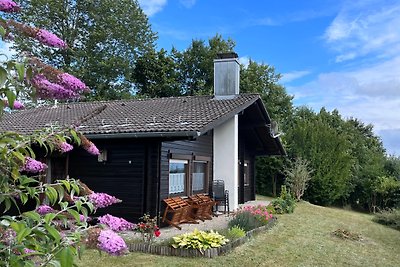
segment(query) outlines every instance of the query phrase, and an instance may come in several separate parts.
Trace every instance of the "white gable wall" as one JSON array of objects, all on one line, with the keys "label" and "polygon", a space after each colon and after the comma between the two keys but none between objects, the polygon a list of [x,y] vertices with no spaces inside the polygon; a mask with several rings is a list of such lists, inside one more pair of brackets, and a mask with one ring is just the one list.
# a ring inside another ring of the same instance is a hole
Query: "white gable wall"
[{"label": "white gable wall", "polygon": [[229,190],[229,203],[231,211],[238,208],[238,199],[239,201],[238,192],[239,183],[238,174],[238,115],[235,115],[234,117],[214,129],[213,140],[214,161],[213,166],[214,173],[213,178],[215,180],[224,180],[225,184],[225,189]]}]

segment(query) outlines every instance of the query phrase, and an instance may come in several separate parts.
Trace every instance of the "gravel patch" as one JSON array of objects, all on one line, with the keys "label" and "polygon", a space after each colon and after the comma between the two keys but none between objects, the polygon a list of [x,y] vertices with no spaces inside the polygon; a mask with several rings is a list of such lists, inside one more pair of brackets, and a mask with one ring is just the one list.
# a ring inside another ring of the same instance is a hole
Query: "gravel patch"
[{"label": "gravel patch", "polygon": [[[172,226],[164,227],[160,229],[161,234],[157,239],[156,237],[156,242],[161,242],[168,239],[181,234],[191,232],[195,229],[206,231],[209,230],[220,230],[224,229],[228,227],[228,222],[230,221],[232,214],[219,213],[218,216],[212,218],[212,220],[206,220],[203,222],[201,221],[197,224],[181,224],[178,226],[182,227],[182,231]],[[120,234],[125,239],[140,239],[140,234],[132,231],[127,231]],[[240,205],[241,206],[246,206],[253,205],[251,206],[264,205],[268,205],[270,201],[250,201]]]}]

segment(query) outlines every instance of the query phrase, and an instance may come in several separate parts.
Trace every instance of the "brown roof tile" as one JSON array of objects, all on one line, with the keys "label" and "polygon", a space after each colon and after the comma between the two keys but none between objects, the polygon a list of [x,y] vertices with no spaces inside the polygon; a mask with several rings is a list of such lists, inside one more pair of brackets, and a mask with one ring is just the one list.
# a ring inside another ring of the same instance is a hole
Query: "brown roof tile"
[{"label": "brown roof tile", "polygon": [[138,134],[163,133],[167,136],[172,133],[179,134],[198,133],[202,134],[220,124],[246,108],[258,100],[260,96],[253,94],[240,94],[231,99],[218,100],[211,96],[201,96],[177,97],[136,100],[124,100],[68,103],[55,106],[45,106],[19,111],[4,115],[0,123],[0,131],[14,131],[27,134],[39,129],[52,125],[68,126],[73,125],[78,125],[78,129],[85,134],[91,135],[106,134],[124,134],[134,133]]}]

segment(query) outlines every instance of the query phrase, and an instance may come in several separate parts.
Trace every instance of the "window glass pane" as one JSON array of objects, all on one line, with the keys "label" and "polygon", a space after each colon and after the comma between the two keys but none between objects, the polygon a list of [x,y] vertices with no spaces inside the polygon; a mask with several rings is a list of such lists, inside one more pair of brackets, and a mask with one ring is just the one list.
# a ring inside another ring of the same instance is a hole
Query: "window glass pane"
[{"label": "window glass pane", "polygon": [[249,165],[248,161],[247,163],[246,161],[244,164],[244,183],[245,185],[249,185],[250,183]]},{"label": "window glass pane", "polygon": [[206,162],[194,162],[193,167],[193,173],[192,178],[193,176],[192,185],[192,191],[205,191],[206,182],[207,164]]},{"label": "window glass pane", "polygon": [[173,194],[184,193],[185,191],[185,185],[188,161],[182,160],[170,160],[169,169],[169,194]]}]

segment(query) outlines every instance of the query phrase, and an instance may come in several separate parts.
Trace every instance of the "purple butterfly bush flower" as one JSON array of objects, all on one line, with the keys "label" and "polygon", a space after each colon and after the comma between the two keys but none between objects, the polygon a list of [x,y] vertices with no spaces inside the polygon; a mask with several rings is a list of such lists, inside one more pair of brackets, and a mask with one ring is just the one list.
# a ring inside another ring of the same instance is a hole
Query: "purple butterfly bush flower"
[{"label": "purple butterfly bush flower", "polygon": [[113,255],[117,256],[122,254],[127,250],[127,246],[124,240],[117,234],[111,230],[107,229],[108,230],[102,230],[98,238],[98,242],[97,246],[99,249],[104,251],[112,255]]},{"label": "purple butterfly bush flower", "polygon": [[54,83],[50,82],[44,75],[40,74],[38,74],[33,77],[31,81],[33,86],[37,89],[37,93],[40,98],[49,99],[65,99],[78,98],[79,94],[68,89],[61,85]]},{"label": "purple butterfly bush flower", "polygon": [[38,251],[30,249],[26,248],[24,248],[24,253],[27,254],[35,253]]},{"label": "purple butterfly bush flower", "polygon": [[44,215],[50,213],[55,212],[55,210],[49,206],[47,205],[40,205],[40,206],[36,208],[36,212],[40,214],[40,215]]},{"label": "purple butterfly bush flower", "polygon": [[20,109],[24,109],[24,104],[21,102],[17,100],[15,100],[13,104],[13,109],[20,110]]},{"label": "purple butterfly bush flower", "polygon": [[41,162],[36,160],[29,157],[26,157],[25,159],[25,163],[21,170],[24,171],[31,173],[37,173],[42,172],[47,169],[48,166],[45,164]]},{"label": "purple butterfly bush flower", "polygon": [[10,245],[14,242],[16,241],[17,234],[13,229],[9,228],[0,233],[1,235],[1,241],[5,243],[6,245]]},{"label": "purple butterfly bush flower", "polygon": [[116,197],[109,195],[105,193],[93,193],[88,196],[89,201],[92,202],[96,209],[97,208],[103,208],[109,206],[113,204],[122,202],[121,200],[116,198]]},{"label": "purple butterfly bush flower", "polygon": [[55,47],[65,49],[67,48],[67,44],[62,40],[54,34],[48,31],[43,29],[39,29],[35,37],[38,41],[45,45],[52,47]]},{"label": "purple butterfly bush flower", "polygon": [[59,150],[63,153],[65,153],[71,151],[73,148],[74,147],[66,142],[61,142],[59,145]]},{"label": "purple butterfly bush flower", "polygon": [[99,149],[93,144],[95,143],[90,142],[90,145],[86,147],[83,148],[89,153],[93,155],[98,155],[100,154]]},{"label": "purple butterfly bush flower", "polygon": [[132,223],[125,220],[125,219],[113,216],[109,214],[107,214],[105,215],[98,218],[98,219],[100,223],[106,225],[112,230],[118,232],[123,231],[132,230],[135,228],[135,224]]},{"label": "purple butterfly bush flower", "polygon": [[[20,110],[20,109],[24,109],[24,104],[21,102],[17,100],[15,100],[13,104],[13,109]],[[9,103],[7,99],[5,99],[3,100],[4,106],[9,106]]]},{"label": "purple butterfly bush flower", "polygon": [[88,91],[88,89],[86,85],[80,80],[71,74],[65,73],[62,74],[58,75],[59,83],[66,88],[67,88],[72,91],[77,92],[84,92]]},{"label": "purple butterfly bush flower", "polygon": [[0,0],[0,11],[7,12],[7,13],[18,12],[20,9],[20,7],[14,2],[10,0]]}]

